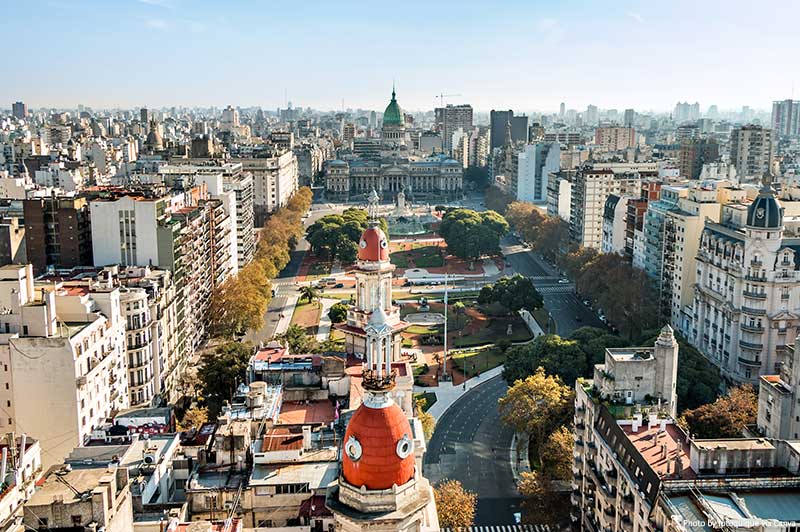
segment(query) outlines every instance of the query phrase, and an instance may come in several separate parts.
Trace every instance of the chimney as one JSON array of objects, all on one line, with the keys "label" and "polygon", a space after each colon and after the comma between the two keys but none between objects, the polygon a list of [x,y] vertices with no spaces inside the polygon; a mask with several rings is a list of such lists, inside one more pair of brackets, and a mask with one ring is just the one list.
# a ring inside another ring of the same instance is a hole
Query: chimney
[{"label": "chimney", "polygon": [[311,425],[305,425],[302,427],[303,441],[303,450],[306,451],[311,449]]}]

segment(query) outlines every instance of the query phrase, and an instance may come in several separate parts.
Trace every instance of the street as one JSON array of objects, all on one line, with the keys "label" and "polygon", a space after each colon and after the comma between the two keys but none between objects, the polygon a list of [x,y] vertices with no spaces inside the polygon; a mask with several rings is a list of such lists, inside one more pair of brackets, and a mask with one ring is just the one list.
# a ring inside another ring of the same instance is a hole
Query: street
[{"label": "street", "polygon": [[[555,333],[567,338],[577,328],[588,326],[603,328],[607,327],[597,317],[591,308],[584,305],[575,292],[573,282],[559,283],[560,276],[558,270],[524,246],[519,240],[512,236],[507,236],[502,242],[501,247],[507,261],[512,266],[512,273],[517,273],[530,278],[543,297],[545,305],[545,309],[549,311],[555,325]],[[545,330],[547,324],[541,324]]]},{"label": "street", "polygon": [[498,399],[504,395],[507,389],[506,383],[498,376],[462,395],[444,414],[438,422],[424,458],[424,473],[434,485],[445,479],[459,480],[467,490],[475,492],[478,496],[475,525],[506,525],[515,523],[513,513],[518,512],[522,500],[516,489],[510,465],[510,448],[513,431],[501,423],[497,406]]}]

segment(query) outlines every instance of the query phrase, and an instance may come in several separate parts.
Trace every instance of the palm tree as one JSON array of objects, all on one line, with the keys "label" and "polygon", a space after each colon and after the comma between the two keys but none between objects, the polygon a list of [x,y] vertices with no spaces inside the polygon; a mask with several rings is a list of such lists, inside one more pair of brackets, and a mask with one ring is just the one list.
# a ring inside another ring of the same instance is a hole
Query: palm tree
[{"label": "palm tree", "polygon": [[453,304],[453,308],[456,318],[456,328],[459,329],[461,328],[460,321],[461,323],[461,316],[463,316],[465,311],[465,306],[463,302],[459,301]]},{"label": "palm tree", "polygon": [[309,303],[319,298],[319,293],[318,289],[310,285],[305,285],[298,288],[301,294],[299,299],[307,299]]}]

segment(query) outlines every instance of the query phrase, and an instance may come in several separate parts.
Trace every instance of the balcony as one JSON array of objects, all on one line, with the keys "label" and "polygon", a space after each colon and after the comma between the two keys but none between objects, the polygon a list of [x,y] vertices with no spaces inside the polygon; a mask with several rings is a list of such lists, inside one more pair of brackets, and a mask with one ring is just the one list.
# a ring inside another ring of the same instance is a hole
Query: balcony
[{"label": "balcony", "polygon": [[748,290],[744,290],[743,292],[743,296],[749,298],[753,299],[764,300],[768,297],[766,293],[749,291]]},{"label": "balcony", "polygon": [[746,332],[759,334],[764,332],[764,328],[762,326],[756,325],[752,325],[743,323],[739,325],[741,330]]},{"label": "balcony", "polygon": [[766,310],[764,309],[760,309],[744,306],[741,307],[742,312],[753,315],[762,316],[766,315]]},{"label": "balcony", "polygon": [[745,280],[753,282],[767,282],[767,278],[765,274],[755,275],[754,275],[749,274],[745,275]]},{"label": "balcony", "polygon": [[740,340],[739,343],[740,347],[751,350],[760,351],[763,349],[763,345],[759,343],[753,343],[742,340]]},{"label": "balcony", "polygon": [[761,365],[760,360],[756,359],[757,360],[751,360],[740,356],[739,355],[738,360],[741,364],[752,367],[760,367]]}]

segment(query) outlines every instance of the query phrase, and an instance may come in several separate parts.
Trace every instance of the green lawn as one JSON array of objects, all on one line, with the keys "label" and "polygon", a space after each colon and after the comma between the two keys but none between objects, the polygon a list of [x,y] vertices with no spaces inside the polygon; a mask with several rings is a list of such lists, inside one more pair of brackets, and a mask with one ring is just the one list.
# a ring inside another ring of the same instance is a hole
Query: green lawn
[{"label": "green lawn", "polygon": [[426,401],[422,407],[423,412],[427,412],[430,408],[438,400],[435,394],[431,392],[423,392],[421,393],[415,393],[414,396],[415,403],[419,399],[423,399]]},{"label": "green lawn", "polygon": [[415,245],[409,250],[397,251],[391,254],[390,261],[399,268],[409,268],[412,260],[415,267],[420,268],[440,267],[444,266],[444,261],[441,250],[438,246],[424,245]]},{"label": "green lawn", "polygon": [[505,360],[505,356],[496,348],[491,348],[487,349],[454,353],[450,355],[454,364],[460,371],[464,372],[466,366],[466,376],[470,378],[478,374],[503,364]]},{"label": "green lawn", "polygon": [[[454,347],[469,347],[492,344],[501,339],[506,339],[512,342],[518,342],[530,340],[533,336],[531,332],[519,317],[512,317],[492,318],[489,327],[482,329],[474,334],[454,339]],[[512,323],[512,334],[507,336],[507,329],[508,323]]]},{"label": "green lawn", "polygon": [[430,335],[437,334],[441,333],[443,329],[437,326],[411,325],[404,331],[410,334],[425,335]]}]

